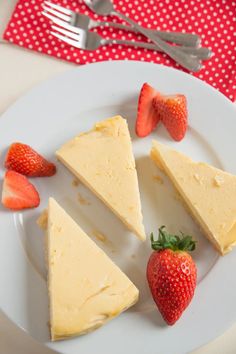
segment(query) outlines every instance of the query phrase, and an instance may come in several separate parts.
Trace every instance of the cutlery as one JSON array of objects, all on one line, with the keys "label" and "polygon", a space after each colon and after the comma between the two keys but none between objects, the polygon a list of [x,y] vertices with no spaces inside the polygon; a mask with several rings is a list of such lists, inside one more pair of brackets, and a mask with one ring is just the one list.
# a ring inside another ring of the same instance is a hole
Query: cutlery
[{"label": "cutlery", "polygon": [[[150,43],[130,41],[128,40],[106,39],[94,32],[86,31],[83,29],[66,24],[64,24],[64,28],[53,25],[52,26],[53,31],[51,31],[51,34],[56,37],[69,44],[80,49],[89,50],[95,50],[101,46],[109,44],[118,44],[131,46],[144,48],[152,50],[157,50],[161,52],[163,51],[161,49],[157,49],[156,45]],[[209,59],[209,52],[208,48],[200,47],[202,48],[181,47],[181,50],[191,55],[197,56],[198,58],[205,59]]]},{"label": "cutlery", "polygon": [[[108,26],[130,31],[138,32],[132,27],[118,23],[105,21],[96,21],[92,19],[88,16],[83,14],[78,13],[58,5],[48,1],[45,1],[43,5],[44,10],[43,15],[47,17],[52,20],[60,26],[60,21],[57,21],[57,18],[62,20],[73,26],[81,28],[85,30],[89,30],[96,27],[101,26]],[[189,46],[197,47],[200,43],[200,38],[198,35],[178,32],[171,32],[159,31],[151,29],[146,29],[149,33],[153,33],[153,35],[158,35],[158,37],[164,40],[178,44]]]},{"label": "cutlery", "polygon": [[170,57],[176,61],[180,65],[186,69],[190,71],[196,72],[200,70],[202,66],[201,63],[197,57],[191,56],[187,53],[183,52],[179,47],[173,46],[163,41],[160,37],[155,35],[122,13],[115,10],[111,1],[112,0],[84,0],[85,3],[91,10],[100,15],[112,15],[117,16],[128,23],[139,32],[149,39],[154,43]]}]

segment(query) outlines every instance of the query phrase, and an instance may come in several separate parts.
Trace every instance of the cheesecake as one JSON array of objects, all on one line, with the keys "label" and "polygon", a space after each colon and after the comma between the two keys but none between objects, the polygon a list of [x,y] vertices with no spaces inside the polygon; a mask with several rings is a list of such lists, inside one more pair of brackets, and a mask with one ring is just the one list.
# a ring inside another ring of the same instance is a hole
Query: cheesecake
[{"label": "cheesecake", "polygon": [[101,326],[134,304],[138,299],[139,291],[129,279],[113,262],[86,234],[80,227],[53,198],[50,197],[47,212],[39,220],[39,224],[46,229],[46,263],[48,271],[48,285],[50,316],[50,325],[51,339],[55,341],[87,333]]},{"label": "cheesecake", "polygon": [[132,145],[127,123],[127,121],[120,116],[116,116],[97,123],[92,130],[77,136],[63,145],[56,153],[57,158],[81,181],[116,214],[125,225],[142,240],[146,238],[144,230],[138,181],[134,158],[132,150]]},{"label": "cheesecake", "polygon": [[188,157],[183,154],[155,141],[154,140],[151,151],[151,158],[162,171],[168,176],[179,193],[187,208],[191,213],[194,220],[199,224],[201,229],[204,234],[215,247],[222,256],[230,251],[236,243],[236,176],[229,173],[225,172],[206,163],[193,161]]}]

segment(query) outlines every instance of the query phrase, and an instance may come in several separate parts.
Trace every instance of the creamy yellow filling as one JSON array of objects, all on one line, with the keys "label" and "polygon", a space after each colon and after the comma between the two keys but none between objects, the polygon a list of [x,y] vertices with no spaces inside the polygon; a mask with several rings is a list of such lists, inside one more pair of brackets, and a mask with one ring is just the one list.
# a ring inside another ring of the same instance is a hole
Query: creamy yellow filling
[{"label": "creamy yellow filling", "polygon": [[230,251],[236,243],[236,177],[230,174],[213,167],[205,163],[197,163],[182,154],[163,145],[154,141],[151,153],[151,157],[155,162],[159,168],[163,170],[171,180],[180,195],[186,204],[194,219],[197,221],[204,233],[222,255]]},{"label": "creamy yellow filling", "polygon": [[91,131],[79,135],[62,146],[56,153],[58,159],[117,215],[127,227],[137,235],[141,240],[145,240],[145,232],[142,220],[141,204],[139,190],[137,175],[130,136],[126,120],[118,116],[97,123]]},{"label": "creamy yellow filling", "polygon": [[99,327],[131,306],[138,300],[138,290],[135,286],[128,278],[110,259],[82,230],[68,214],[50,197],[48,211],[48,218],[45,217],[46,213],[39,219],[38,223],[45,228],[47,218],[46,245],[46,259],[48,270],[48,286],[50,310],[50,320],[51,336],[52,340],[57,340],[87,333]]}]

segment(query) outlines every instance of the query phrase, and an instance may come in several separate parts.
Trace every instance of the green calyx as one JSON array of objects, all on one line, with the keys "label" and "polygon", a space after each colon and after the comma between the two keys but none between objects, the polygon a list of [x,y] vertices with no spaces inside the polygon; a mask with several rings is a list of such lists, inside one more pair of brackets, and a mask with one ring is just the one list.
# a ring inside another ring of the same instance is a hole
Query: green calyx
[{"label": "green calyx", "polygon": [[166,231],[164,230],[166,226],[161,226],[159,229],[159,233],[158,240],[154,240],[154,236],[152,232],[150,236],[152,249],[157,251],[165,249],[170,249],[174,251],[179,251],[177,250],[186,251],[194,251],[196,247],[196,241],[192,240],[192,236],[186,235],[185,235],[181,232],[180,231],[180,235],[176,235],[170,234]]}]

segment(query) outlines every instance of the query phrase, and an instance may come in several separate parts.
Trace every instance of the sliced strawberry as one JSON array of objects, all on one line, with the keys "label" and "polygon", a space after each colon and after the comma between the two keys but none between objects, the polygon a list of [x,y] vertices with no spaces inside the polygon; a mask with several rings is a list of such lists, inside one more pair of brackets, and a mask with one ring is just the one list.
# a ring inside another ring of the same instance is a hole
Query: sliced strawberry
[{"label": "sliced strawberry", "polygon": [[38,206],[40,202],[39,194],[38,193],[34,186],[30,183],[26,177],[14,171],[7,171],[5,175],[3,183],[2,196],[2,203],[6,208],[14,210],[19,210],[27,208],[33,208]]},{"label": "sliced strawberry", "polygon": [[185,135],[187,128],[188,121],[187,104],[186,96],[179,94],[175,95],[169,96],[160,95],[156,96],[153,100],[153,107],[155,108],[156,112],[165,126],[171,136],[174,140],[178,141],[182,140]]},{"label": "sliced strawberry", "polygon": [[156,127],[160,119],[153,106],[153,101],[154,97],[159,96],[159,93],[147,83],[144,83],[140,92],[138,104],[138,107],[136,123],[136,134],[140,137],[144,137],[151,133]]},{"label": "sliced strawberry", "polygon": [[5,162],[5,167],[10,170],[13,170],[27,176],[32,177],[38,177],[51,176],[56,173],[56,166],[52,163],[48,161],[40,155],[28,145],[17,142],[12,144],[11,145],[8,151]]}]

